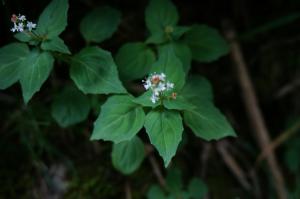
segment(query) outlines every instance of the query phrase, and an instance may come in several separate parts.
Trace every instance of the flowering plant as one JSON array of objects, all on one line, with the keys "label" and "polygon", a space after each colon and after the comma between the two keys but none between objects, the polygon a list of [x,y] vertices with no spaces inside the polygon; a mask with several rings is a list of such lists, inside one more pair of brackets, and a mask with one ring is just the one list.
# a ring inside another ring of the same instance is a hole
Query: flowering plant
[{"label": "flowering plant", "polygon": [[13,22],[14,26],[11,30],[13,32],[22,32],[27,29],[30,33],[35,27],[36,29],[36,24],[30,21],[28,21],[27,22],[26,17],[25,15],[21,15],[19,14],[18,16],[14,14],[13,14],[11,18],[11,22]]},{"label": "flowering plant", "polygon": [[[110,52],[99,47],[98,44],[110,38],[117,29],[121,21],[121,12],[108,6],[95,8],[84,17],[79,26],[80,32],[87,45],[73,55],[60,35],[67,27],[68,0],[52,0],[39,17],[37,24],[30,21],[23,15],[12,15],[11,20],[13,24],[12,31],[19,42],[8,44],[0,49],[0,89],[6,89],[18,81],[21,85],[24,102],[30,107],[29,101],[35,96],[39,96],[38,92],[53,71],[53,67],[62,63],[68,65],[73,86],[66,86],[62,91],[51,97],[52,102],[51,114],[62,129],[86,120],[93,105],[90,99],[96,99],[96,104],[102,104],[99,116],[96,120],[91,135],[91,140],[103,140],[113,142],[112,160],[115,167],[123,173],[130,174],[138,168],[145,156],[144,142],[139,135],[144,132],[148,135],[151,143],[163,158],[165,166],[168,166],[176,152],[184,131],[191,130],[196,136],[208,141],[215,139],[220,139],[226,136],[235,136],[235,132],[225,117],[214,105],[211,85],[206,78],[188,73],[192,66],[192,60],[199,62],[211,62],[228,53],[228,45],[215,29],[204,25],[182,26],[177,24],[179,16],[175,5],[169,0],[150,0],[146,10],[145,20],[149,35],[145,42],[136,42],[123,44],[114,57]],[[137,82],[139,89],[133,90],[129,85]],[[99,95],[105,96],[106,102],[100,102]]]}]

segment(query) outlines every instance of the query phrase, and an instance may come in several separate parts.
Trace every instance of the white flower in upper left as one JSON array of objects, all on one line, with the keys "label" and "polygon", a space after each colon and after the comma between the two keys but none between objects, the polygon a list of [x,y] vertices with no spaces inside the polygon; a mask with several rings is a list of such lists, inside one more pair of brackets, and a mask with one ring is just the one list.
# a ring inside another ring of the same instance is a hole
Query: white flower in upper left
[{"label": "white flower in upper left", "polygon": [[19,14],[18,16],[14,14],[13,14],[11,18],[11,22],[12,21],[14,25],[13,28],[10,29],[12,33],[13,32],[24,32],[22,31],[27,30],[31,32],[35,27],[36,29],[36,24],[30,21],[27,21],[26,16],[24,15]]}]

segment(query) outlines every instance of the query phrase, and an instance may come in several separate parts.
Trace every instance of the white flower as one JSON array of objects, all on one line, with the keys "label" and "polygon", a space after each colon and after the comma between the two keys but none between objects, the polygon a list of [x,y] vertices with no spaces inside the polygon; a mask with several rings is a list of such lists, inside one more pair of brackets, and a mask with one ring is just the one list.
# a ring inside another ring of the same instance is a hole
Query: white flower
[{"label": "white flower", "polygon": [[12,32],[14,32],[18,31],[18,28],[16,23],[14,23],[14,27],[12,28],[11,29]]},{"label": "white flower", "polygon": [[160,92],[161,91],[157,88],[155,88],[151,91],[153,91],[153,95],[158,96],[159,96]]},{"label": "white flower", "polygon": [[11,18],[11,20],[14,24],[14,27],[10,29],[13,32],[22,32],[28,30],[28,31],[32,31],[32,29],[36,28],[36,24],[32,22],[28,21],[27,20],[25,15],[21,15],[20,13],[17,17],[14,13]]},{"label": "white flower", "polygon": [[158,100],[159,98],[155,95],[153,94],[150,99],[152,103],[154,103],[155,104]]},{"label": "white flower", "polygon": [[174,83],[167,82],[166,85],[166,89],[169,90],[173,89],[174,87]]},{"label": "white flower", "polygon": [[28,20],[26,27],[27,25],[28,30],[30,31],[35,28],[36,28],[36,24],[29,21]]},{"label": "white flower", "polygon": [[157,89],[161,92],[165,90],[166,90],[166,85],[164,83],[160,82],[157,87]]},{"label": "white flower", "polygon": [[159,76],[161,81],[165,81],[166,75],[163,73],[162,72]]},{"label": "white flower", "polygon": [[24,30],[24,24],[22,23],[18,23],[17,28],[18,33],[19,32],[23,32]]},{"label": "white flower", "polygon": [[25,15],[21,15],[19,14],[17,18],[19,20],[23,22],[26,21],[26,16]]},{"label": "white flower", "polygon": [[165,80],[168,79],[164,73],[156,74],[158,73],[152,73],[154,74],[150,74],[147,79],[142,81],[143,83],[143,85],[146,90],[151,90],[152,92],[150,99],[152,103],[155,103],[161,99],[167,98],[171,98],[176,99],[171,96],[167,96],[170,94],[165,92],[165,91],[169,91],[173,89],[175,84]]},{"label": "white flower", "polygon": [[148,78],[146,81],[143,82],[145,82],[144,85],[143,85],[146,90],[148,90],[151,86],[151,82]]}]

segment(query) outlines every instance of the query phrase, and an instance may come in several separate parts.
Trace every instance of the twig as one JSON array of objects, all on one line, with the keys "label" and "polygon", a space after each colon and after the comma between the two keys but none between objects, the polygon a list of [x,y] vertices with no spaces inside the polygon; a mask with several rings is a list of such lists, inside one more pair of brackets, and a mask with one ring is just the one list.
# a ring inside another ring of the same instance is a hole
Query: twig
[{"label": "twig", "polygon": [[259,180],[257,176],[257,174],[255,170],[256,169],[251,169],[249,173],[249,175],[252,180],[252,183],[253,187],[252,185],[253,192],[255,196],[255,198],[262,198],[260,197],[261,195],[261,190],[259,186]]},{"label": "twig", "polygon": [[224,161],[228,167],[235,176],[245,190],[249,191],[251,189],[251,185],[248,182],[243,170],[242,170],[238,164],[226,148],[227,142],[223,141],[217,143],[217,149]]},{"label": "twig", "polygon": [[158,164],[157,161],[152,153],[153,149],[154,148],[150,145],[146,145],[146,150],[148,154],[148,158],[150,162],[154,173],[159,183],[162,188],[166,189],[166,183],[164,178],[162,174]]},{"label": "twig", "polygon": [[124,190],[125,188],[125,198],[128,199],[132,199],[132,196],[130,184],[128,181],[126,181],[125,186]]},{"label": "twig", "polygon": [[296,133],[297,133],[300,128],[300,120],[299,120],[290,128],[280,134],[275,140],[271,142],[269,146],[265,148],[265,150],[261,152],[256,161],[256,165],[259,165],[261,161],[265,159],[269,154],[269,153],[273,151],[279,146],[287,140]]},{"label": "twig", "polygon": [[208,160],[212,147],[210,143],[203,143],[203,150],[201,156],[201,163],[202,167],[201,170],[201,174],[202,178],[204,178],[207,170],[207,164]]},{"label": "twig", "polygon": [[296,90],[300,85],[300,79],[298,76],[295,80],[284,86],[279,90],[275,96],[276,98],[280,98]]},{"label": "twig", "polygon": [[[260,147],[263,151],[271,144],[269,134],[265,122],[260,109],[258,105],[257,98],[252,84],[248,73],[246,64],[241,51],[239,44],[235,39],[236,38],[235,31],[231,28],[226,27],[225,34],[226,37],[230,43],[231,47],[231,57],[234,64],[235,69],[237,72],[237,76],[241,87],[245,105],[251,123],[252,123],[257,141]],[[287,199],[287,196],[284,183],[284,179],[281,172],[275,156],[272,151],[267,157],[267,161],[274,179],[274,183],[277,193],[278,197],[281,199]]]}]

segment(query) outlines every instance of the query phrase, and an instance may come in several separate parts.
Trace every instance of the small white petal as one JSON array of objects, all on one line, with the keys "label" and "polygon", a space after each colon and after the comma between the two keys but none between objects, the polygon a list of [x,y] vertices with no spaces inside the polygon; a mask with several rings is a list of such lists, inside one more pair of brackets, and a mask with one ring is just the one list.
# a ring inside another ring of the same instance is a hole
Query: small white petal
[{"label": "small white petal", "polygon": [[153,90],[153,95],[158,96],[159,96],[159,92],[161,92],[156,88],[154,89]]},{"label": "small white petal", "polygon": [[169,90],[170,90],[174,88],[174,84],[169,82],[167,82],[166,86],[168,91]]},{"label": "small white petal", "polygon": [[33,23],[29,21],[26,26],[27,26],[28,30],[30,31],[35,28],[36,28],[36,24]]},{"label": "small white petal", "polygon": [[19,14],[18,18],[17,16],[18,20],[23,21],[27,20],[26,19],[26,16],[22,15]]},{"label": "small white petal", "polygon": [[161,81],[165,81],[166,75],[163,73],[161,73],[160,76],[159,76]]},{"label": "small white petal", "polygon": [[24,24],[22,23],[18,23],[17,27],[16,28],[18,32],[23,32],[24,30]]},{"label": "small white petal", "polygon": [[151,82],[148,78],[145,82],[144,80],[145,83],[143,85],[146,90],[149,90],[147,89],[151,88],[152,84],[151,86]]},{"label": "small white petal", "polygon": [[150,99],[153,104],[154,102],[154,104],[158,101],[158,97],[154,95],[152,95]]},{"label": "small white petal", "polygon": [[161,92],[165,90],[166,90],[166,88],[165,84],[160,82],[158,85],[157,89],[159,89],[157,90]]}]

